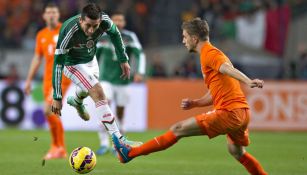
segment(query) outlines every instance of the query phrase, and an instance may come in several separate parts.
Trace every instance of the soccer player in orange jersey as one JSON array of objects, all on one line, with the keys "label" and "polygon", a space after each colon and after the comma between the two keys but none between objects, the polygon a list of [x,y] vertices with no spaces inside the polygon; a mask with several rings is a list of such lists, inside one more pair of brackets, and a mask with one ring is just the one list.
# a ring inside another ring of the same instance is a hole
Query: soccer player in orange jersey
[{"label": "soccer player in orange jersey", "polygon": [[[45,58],[45,62],[43,84],[43,92],[45,103],[44,108],[44,112],[48,122],[51,134],[52,140],[51,147],[43,159],[47,159],[66,158],[66,152],[64,142],[64,130],[60,119],[55,115],[51,112],[52,96],[52,74],[54,58],[55,49],[58,37],[59,32],[61,27],[61,23],[59,21],[60,14],[59,9],[55,4],[49,4],[44,8],[43,18],[46,23],[46,27],[39,31],[36,38],[36,43],[35,52],[26,81],[25,86],[25,92],[28,96],[31,92],[31,82],[35,75],[38,69],[42,62],[42,59]],[[70,80],[64,77],[62,83],[62,87],[64,92],[67,90],[70,84]]]},{"label": "soccer player in orange jersey", "polygon": [[184,110],[189,110],[195,107],[201,107],[208,106],[213,104],[214,110],[207,113],[198,115],[177,123],[172,126],[166,133],[151,140],[138,147],[131,147],[125,144],[115,137],[112,137],[119,158],[122,163],[128,162],[137,156],[144,155],[163,150],[173,145],[180,139],[184,137],[203,135],[207,135],[210,139],[220,135],[227,135],[229,153],[243,165],[251,175],[263,175],[267,174],[256,159],[244,149],[250,142],[247,128],[250,118],[250,111],[245,97],[240,87],[239,81],[243,82],[251,88],[263,88],[263,81],[258,79],[252,80],[234,67],[226,55],[221,51],[212,45],[209,41],[209,27],[206,21],[197,18],[183,23],[182,27],[183,31],[183,42],[190,52],[196,52],[200,54],[201,67],[205,83],[209,89],[208,93],[198,99],[183,99],[180,107]]}]

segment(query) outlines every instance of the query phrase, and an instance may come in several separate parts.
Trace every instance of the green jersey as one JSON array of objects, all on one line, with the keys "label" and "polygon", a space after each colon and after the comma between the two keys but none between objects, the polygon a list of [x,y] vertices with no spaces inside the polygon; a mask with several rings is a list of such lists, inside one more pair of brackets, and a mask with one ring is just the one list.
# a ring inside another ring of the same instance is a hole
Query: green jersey
[{"label": "green jersey", "polygon": [[[113,84],[124,85],[130,83],[133,78],[128,79],[124,80],[120,78],[122,71],[120,67],[120,60],[116,54],[114,45],[112,45],[110,36],[106,35],[103,35],[97,44],[97,49],[96,56],[99,62],[100,74],[99,78],[103,81],[107,81]],[[129,57],[130,58],[134,57],[133,64],[136,68],[135,73],[141,74],[145,74],[145,56],[141,45],[135,33],[131,31],[125,30],[121,30],[121,35],[124,43],[126,47],[126,51]],[[128,59],[131,60],[133,59]]]},{"label": "green jersey", "polygon": [[81,16],[80,14],[70,18],[64,22],[61,28],[56,48],[54,60],[52,84],[53,84],[53,98],[57,100],[61,100],[62,98],[61,86],[62,72],[65,65],[69,65],[84,64],[92,61],[95,55],[96,51],[96,45],[99,38],[105,33],[109,36],[116,49],[116,54],[120,62],[128,62],[128,57],[125,51],[125,47],[122,40],[119,30],[109,17],[107,14],[102,13],[101,22],[98,29],[94,32],[92,36],[86,36],[80,26],[79,19]]}]

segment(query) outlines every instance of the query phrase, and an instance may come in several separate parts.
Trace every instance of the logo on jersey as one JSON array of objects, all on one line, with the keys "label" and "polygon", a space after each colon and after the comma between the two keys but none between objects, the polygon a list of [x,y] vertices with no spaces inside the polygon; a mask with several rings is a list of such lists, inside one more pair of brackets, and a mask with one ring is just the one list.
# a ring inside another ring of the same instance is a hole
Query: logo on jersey
[{"label": "logo on jersey", "polygon": [[88,49],[93,48],[95,44],[96,43],[92,40],[88,40],[90,41],[87,41],[86,46]]}]

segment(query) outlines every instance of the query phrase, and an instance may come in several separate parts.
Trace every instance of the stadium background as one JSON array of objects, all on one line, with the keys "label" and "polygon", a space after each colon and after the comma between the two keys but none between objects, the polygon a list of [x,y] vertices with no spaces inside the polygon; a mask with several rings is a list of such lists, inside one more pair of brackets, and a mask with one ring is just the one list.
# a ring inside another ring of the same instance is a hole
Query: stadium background
[{"label": "stadium background", "polygon": [[[115,10],[123,11],[126,15],[128,29],[136,32],[145,50],[147,61],[147,71],[146,80],[140,84],[132,84],[130,88],[131,99],[127,109],[124,128],[131,133],[132,138],[140,138],[146,140],[166,129],[173,123],[177,121],[201,112],[206,112],[209,108],[186,111],[181,111],[179,107],[181,99],[186,97],[197,98],[207,91],[201,78],[198,56],[193,54],[189,54],[181,43],[182,39],[180,26],[183,21],[197,16],[207,19],[211,28],[211,41],[228,55],[236,67],[252,78],[260,78],[265,80],[264,90],[250,90],[243,86],[252,110],[251,130],[259,130],[250,136],[255,143],[251,149],[260,159],[271,174],[307,174],[306,161],[307,150],[303,149],[306,144],[307,118],[307,34],[307,1],[301,0],[161,0],[95,0],[105,12],[110,13]],[[38,150],[47,150],[48,140],[47,126],[42,111],[43,102],[41,88],[42,68],[34,83],[33,95],[25,96],[23,92],[23,84],[33,55],[36,32],[45,25],[41,17],[45,3],[56,2],[60,7],[62,21],[77,13],[88,1],[78,0],[0,0],[0,134],[0,150],[8,150],[3,152],[0,161],[0,165],[6,165],[3,159],[7,156],[9,160],[12,155],[18,156],[11,146],[19,143],[15,139],[31,146],[17,149],[24,154],[32,147]],[[63,116],[64,129],[69,130],[66,135],[68,150],[80,145],[86,144],[93,148],[97,147],[98,139],[93,131],[99,129],[95,117],[89,122],[85,123],[80,120],[73,109],[64,105]],[[227,171],[218,170],[217,162],[207,159],[211,164],[205,161],[201,164],[190,165],[187,161],[198,160],[196,151],[189,156],[181,156],[187,158],[178,163],[189,165],[194,171],[187,167],[176,174],[217,174],[228,174]],[[201,143],[195,139],[190,139],[169,152],[177,157],[180,149],[188,146],[192,142],[201,148],[199,144],[210,145],[218,150],[223,149],[206,141]],[[114,163],[115,159],[110,154],[111,163],[101,159],[112,169],[108,170],[98,168],[97,172],[113,173],[117,174],[125,170]],[[136,161],[136,165],[132,165],[132,174],[149,174],[137,168],[140,163],[147,171],[151,170],[144,157],[141,162]],[[158,165],[161,171],[157,170],[150,174],[175,174],[177,168],[171,169]],[[41,145],[32,146],[29,141],[35,135],[39,135],[43,137]],[[171,161],[166,153],[159,154],[150,161]],[[64,162],[56,162],[38,174],[47,174],[52,172],[52,166],[61,167]],[[280,154],[289,159],[287,163],[276,158],[279,151],[286,152],[290,149],[292,154]],[[242,174],[245,170],[233,168],[230,172],[234,174]],[[208,172],[194,170],[206,163]],[[58,174],[70,172],[66,164],[62,170]],[[77,141],[78,134],[86,137],[83,142]],[[87,99],[88,108],[94,107],[91,101]],[[4,174],[13,174],[19,171],[4,171]],[[218,138],[216,142],[223,145],[224,139]],[[37,171],[30,169],[25,174]],[[224,168],[233,166],[223,164]],[[213,147],[212,152],[218,154]],[[219,158],[224,159],[226,153]],[[37,154],[33,159],[41,156]],[[17,165],[15,159],[11,161]],[[19,135],[24,135],[23,140]],[[83,132],[87,130],[92,132]]]}]

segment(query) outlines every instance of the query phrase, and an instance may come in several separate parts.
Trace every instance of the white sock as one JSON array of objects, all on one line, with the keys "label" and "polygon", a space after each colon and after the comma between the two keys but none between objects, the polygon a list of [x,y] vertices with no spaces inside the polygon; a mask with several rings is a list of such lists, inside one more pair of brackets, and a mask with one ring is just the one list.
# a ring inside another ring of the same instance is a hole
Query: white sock
[{"label": "white sock", "polygon": [[96,104],[97,113],[101,116],[100,120],[104,126],[107,132],[108,132],[110,136],[113,134],[115,134],[116,137],[121,138],[122,136],[120,132],[114,116],[108,104],[107,100],[100,100],[102,101],[98,101]]},{"label": "white sock", "polygon": [[110,141],[107,133],[104,128],[100,128],[102,129],[98,131],[98,135],[100,140],[100,146],[102,146],[109,147],[110,143]]},{"label": "white sock", "polygon": [[82,104],[83,103],[83,99],[84,99],[88,96],[88,92],[86,91],[84,91],[79,87],[77,85],[76,89],[74,99],[76,102]]}]

